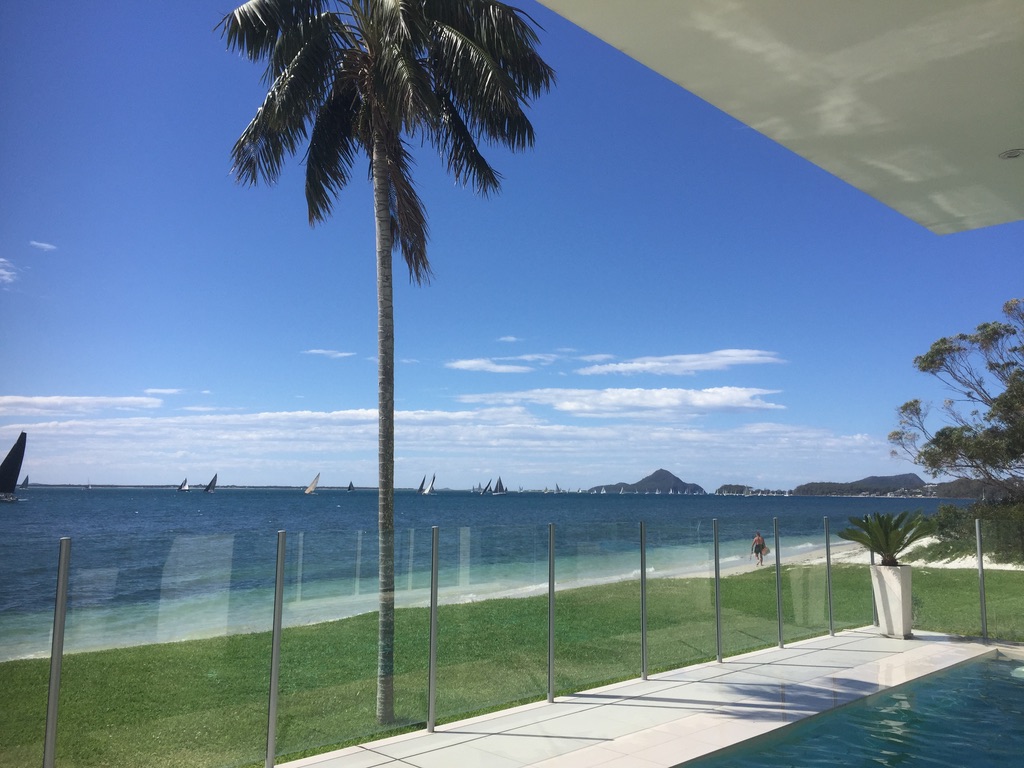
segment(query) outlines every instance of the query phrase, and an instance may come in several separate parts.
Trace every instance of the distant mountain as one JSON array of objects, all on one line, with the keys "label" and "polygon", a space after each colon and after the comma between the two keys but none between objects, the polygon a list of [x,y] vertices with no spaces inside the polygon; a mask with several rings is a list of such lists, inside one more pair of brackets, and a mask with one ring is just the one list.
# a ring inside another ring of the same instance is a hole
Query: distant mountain
[{"label": "distant mountain", "polygon": [[702,487],[696,484],[684,482],[670,472],[664,469],[659,469],[650,475],[635,483],[618,482],[618,483],[596,486],[590,490],[598,493],[603,489],[608,493],[639,493],[655,493],[659,492],[663,494],[702,495],[706,493]]},{"label": "distant mountain", "polygon": [[884,495],[890,493],[922,491],[926,484],[919,476],[912,473],[892,476],[871,476],[857,481],[845,483],[825,482],[818,482],[803,484],[793,489],[793,495],[816,496],[843,495]]}]

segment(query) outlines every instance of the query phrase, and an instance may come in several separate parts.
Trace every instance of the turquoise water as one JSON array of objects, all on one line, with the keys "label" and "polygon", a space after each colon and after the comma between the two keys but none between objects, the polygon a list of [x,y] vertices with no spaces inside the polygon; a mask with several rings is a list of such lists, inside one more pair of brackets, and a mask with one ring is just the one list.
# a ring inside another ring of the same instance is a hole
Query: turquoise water
[{"label": "turquoise water", "polygon": [[880,766],[907,768],[1002,768],[1024,765],[1024,662],[1001,659],[987,659],[964,664],[845,706],[745,744],[685,764],[687,768],[727,768],[756,765],[774,768],[876,768]]}]

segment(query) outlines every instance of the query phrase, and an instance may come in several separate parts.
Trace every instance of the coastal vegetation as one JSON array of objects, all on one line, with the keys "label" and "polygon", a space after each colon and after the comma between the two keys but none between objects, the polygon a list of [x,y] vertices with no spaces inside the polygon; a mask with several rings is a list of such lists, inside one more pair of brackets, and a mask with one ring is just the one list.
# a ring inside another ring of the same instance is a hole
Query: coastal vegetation
[{"label": "coastal vegetation", "polygon": [[793,495],[825,496],[832,495],[871,495],[880,496],[889,494],[905,496],[924,493],[925,483],[917,474],[909,473],[891,476],[870,476],[857,481],[843,483],[831,482],[815,482],[799,485],[793,489]]},{"label": "coastal vegetation", "polygon": [[229,48],[266,65],[263,79],[268,88],[264,101],[232,149],[233,175],[243,184],[274,183],[281,176],[286,160],[305,147],[305,198],[310,225],[328,220],[337,196],[357,177],[357,157],[364,156],[369,162],[376,232],[378,363],[379,614],[377,716],[381,723],[393,721],[394,621],[394,329],[392,265],[394,252],[401,252],[414,283],[428,282],[432,271],[427,255],[428,229],[426,211],[413,182],[414,146],[431,144],[456,180],[485,196],[500,191],[500,174],[484,159],[479,142],[523,151],[534,143],[534,130],[525,112],[531,100],[553,87],[554,73],[537,52],[538,39],[532,20],[516,8],[483,0],[429,0],[417,3],[388,3],[371,0],[251,0],[224,17],[219,26]]},{"label": "coastal vegetation", "polygon": [[944,425],[932,431],[928,406],[916,398],[899,407],[899,428],[888,435],[890,442],[901,452],[934,477],[947,476],[983,482],[1001,489],[1006,499],[1017,500],[1024,498],[1024,301],[1013,299],[1003,305],[1004,320],[979,324],[973,333],[962,333],[937,340],[926,353],[915,358],[914,365],[920,371],[936,377],[953,393],[941,407]]},{"label": "coastal vegetation", "polygon": [[[72,654],[65,657],[58,745],[59,764],[83,768],[105,765],[190,766],[261,765],[266,733],[269,633],[254,634]],[[396,611],[396,719],[387,728],[377,723],[374,704],[376,614],[284,630],[278,744],[281,758],[294,758],[424,725],[426,710],[428,609],[404,608]],[[437,713],[441,722],[544,698],[546,681],[546,598],[501,598],[441,607]],[[640,675],[639,583],[628,581],[561,591],[556,598],[556,687],[561,694]],[[650,579],[648,589],[650,671],[654,673],[715,658],[714,589],[710,578]],[[49,662],[46,658],[0,662],[0,687],[6,694],[0,713],[0,764],[13,768],[40,764]],[[723,629],[727,656],[778,643],[772,568],[727,576],[722,581]],[[980,634],[976,570],[916,567],[914,585],[915,627],[964,635]],[[828,633],[824,565],[784,566],[782,571],[785,642]],[[989,633],[999,639],[1024,641],[1024,571],[998,571],[987,574]],[[857,565],[833,565],[834,618],[836,629],[871,624],[867,569]]]}]

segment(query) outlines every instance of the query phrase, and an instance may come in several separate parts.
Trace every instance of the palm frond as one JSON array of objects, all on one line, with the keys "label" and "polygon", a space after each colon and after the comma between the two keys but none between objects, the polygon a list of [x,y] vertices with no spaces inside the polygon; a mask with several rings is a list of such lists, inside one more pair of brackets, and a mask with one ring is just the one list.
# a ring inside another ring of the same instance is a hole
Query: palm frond
[{"label": "palm frond", "polygon": [[[239,181],[255,184],[260,179],[271,184],[279,177],[285,158],[296,153],[307,136],[307,127],[314,118],[324,97],[323,89],[329,86],[336,67],[333,31],[328,19],[321,17],[317,22],[308,25],[301,31],[302,44],[294,46],[294,54],[277,75],[257,113],[233,148],[233,173]],[[298,35],[292,30],[288,36]]]},{"label": "palm frond", "polygon": [[[366,146],[359,133],[359,116],[365,110],[361,94],[353,77],[337,77],[330,95],[317,112],[310,138],[306,159],[305,193],[310,224],[328,219],[336,196],[349,183],[356,154]],[[349,56],[357,60],[363,54],[350,52]]]},{"label": "palm frond", "polygon": [[268,57],[273,51],[279,37],[305,20],[323,13],[330,4],[330,0],[250,0],[223,17],[217,27],[226,41],[229,49],[237,50],[251,60],[258,61]]},{"label": "palm frond", "polygon": [[838,533],[841,538],[860,544],[881,557],[881,565],[898,565],[898,556],[909,547],[932,532],[932,522],[919,512],[912,514],[905,510],[897,515],[889,513],[874,513],[860,517],[850,517],[849,522],[851,526]]},{"label": "palm frond", "polygon": [[306,195],[310,224],[327,219],[341,190],[349,183],[355,156],[362,151],[372,158],[375,142],[383,149],[395,247],[401,249],[414,281],[423,282],[431,276],[426,254],[427,222],[424,207],[411,180],[412,157],[405,140],[416,137],[436,147],[456,180],[485,195],[500,189],[501,177],[480,152],[479,139],[519,150],[533,145],[534,131],[525,111],[529,99],[554,85],[554,74],[536,52],[537,37],[533,20],[515,8],[492,0],[250,0],[222,19],[219,28],[229,47],[266,64],[267,97],[233,149],[233,173],[242,182],[276,181],[288,156],[298,153],[306,138]]},{"label": "palm frond", "polygon": [[441,99],[442,122],[435,137],[441,156],[446,159],[448,170],[460,184],[472,184],[474,191],[485,196],[500,189],[501,176],[486,160],[479,150],[471,130],[465,124],[455,105],[446,99]]},{"label": "palm frond", "polygon": [[393,248],[399,248],[410,271],[410,279],[417,283],[430,282],[431,270],[427,256],[428,228],[425,210],[412,181],[413,159],[404,141],[396,134],[383,135],[382,145],[386,160],[393,240]]}]

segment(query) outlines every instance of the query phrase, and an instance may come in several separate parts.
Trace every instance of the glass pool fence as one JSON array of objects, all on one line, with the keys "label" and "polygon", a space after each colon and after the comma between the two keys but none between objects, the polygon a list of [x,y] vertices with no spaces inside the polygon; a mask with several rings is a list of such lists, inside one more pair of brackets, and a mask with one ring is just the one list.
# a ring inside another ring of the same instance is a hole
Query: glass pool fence
[{"label": "glass pool fence", "polygon": [[[221,534],[138,538],[81,537],[54,542],[52,568],[40,569],[15,555],[0,564],[0,692],[0,764],[7,766],[216,766],[265,765],[410,729],[433,728],[438,723],[649,674],[874,623],[869,571],[864,565],[832,563],[834,553],[852,546],[832,533],[825,517],[818,532],[789,539],[779,527],[762,532],[770,550],[758,566],[750,554],[749,529],[712,522],[611,523],[399,529],[393,535],[394,629],[383,705],[378,696],[379,549],[377,531],[280,532],[275,536]],[[1024,640],[1018,584],[1003,571],[915,567],[915,628]],[[978,553],[998,534],[977,523]]]}]

